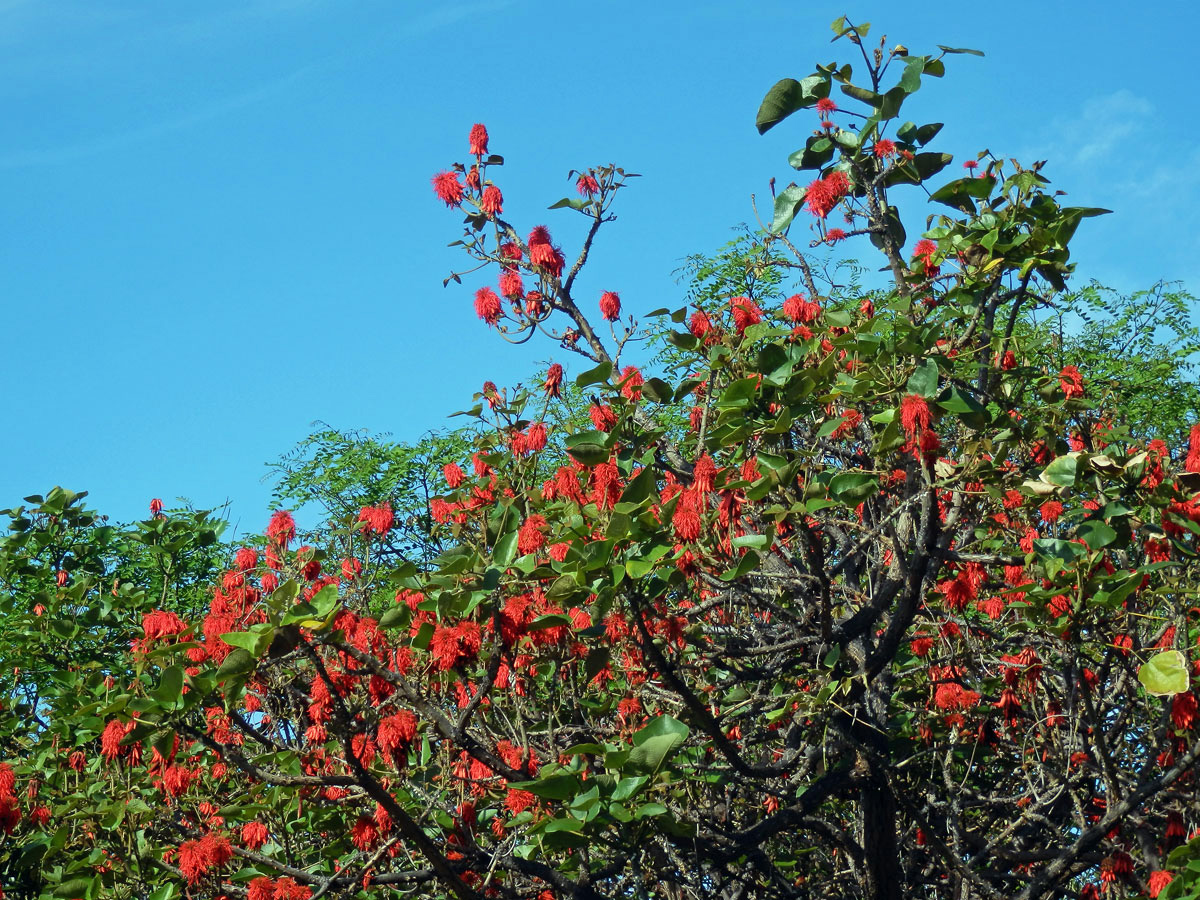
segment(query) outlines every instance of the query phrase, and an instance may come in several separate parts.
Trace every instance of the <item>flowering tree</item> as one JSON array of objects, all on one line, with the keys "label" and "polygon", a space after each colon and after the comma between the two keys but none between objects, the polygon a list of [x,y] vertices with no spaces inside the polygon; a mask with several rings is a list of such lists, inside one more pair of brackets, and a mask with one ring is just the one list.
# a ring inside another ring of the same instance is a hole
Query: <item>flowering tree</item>
[{"label": "flowering tree", "polygon": [[[474,291],[478,317],[512,341],[542,333],[588,361],[573,384],[590,395],[585,426],[558,362],[529,389],[484,388],[472,413],[484,424],[469,459],[447,460],[431,513],[446,549],[431,565],[400,564],[384,550],[395,523],[391,506],[367,505],[335,532],[337,553],[299,546],[290,514],[275,513],[260,549],[240,549],[203,615],[185,616],[147,597],[115,610],[95,578],[47,589],[43,613],[24,622],[44,634],[81,613],[138,623],[129,652],[68,678],[68,687],[5,724],[12,759],[0,769],[6,891],[69,898],[206,896],[280,900],[386,893],[462,897],[678,898],[1196,896],[1200,848],[1187,840],[1200,819],[1195,665],[1200,429],[1185,449],[1151,438],[1075,363],[1048,370],[1046,336],[1028,317],[1060,304],[1072,266],[1067,245],[1082,219],[1104,211],[1062,206],[1038,169],[984,155],[934,189],[951,156],[931,149],[941,125],[904,122],[900,108],[958,49],[925,56],[867,41],[868,28],[839,19],[833,30],[863,57],[774,85],[757,115],[762,132],[800,113],[816,124],[790,162],[809,182],[783,188],[750,256],[746,293],[651,315],[671,351],[656,375],[624,358],[639,329],[614,290],[582,296],[578,278],[629,174],[612,165],[572,173],[578,195],[554,204],[585,216],[588,233],[570,260],[543,225],[520,230],[505,218],[486,129],[471,129],[468,160],[434,177],[436,196],[466,215],[462,249],[495,279]],[[850,298],[821,279],[820,248],[864,237],[881,253],[890,284]],[[923,194],[936,206],[930,229],[910,246],[896,202]],[[773,290],[795,278],[799,291],[769,303]],[[15,533],[30,534],[36,520],[16,513]]]}]

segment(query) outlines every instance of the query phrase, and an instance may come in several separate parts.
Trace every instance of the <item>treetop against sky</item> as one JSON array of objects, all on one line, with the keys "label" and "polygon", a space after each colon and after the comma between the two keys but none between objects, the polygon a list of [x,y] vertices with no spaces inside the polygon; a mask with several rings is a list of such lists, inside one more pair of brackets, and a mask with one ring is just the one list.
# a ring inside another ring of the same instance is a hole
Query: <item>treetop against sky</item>
[{"label": "treetop against sky", "polygon": [[[142,514],[151,496],[187,496],[203,507],[229,500],[245,528],[260,528],[269,490],[261,466],[305,435],[314,419],[412,438],[444,421],[486,379],[507,383],[528,373],[526,352],[496,346],[476,321],[469,291],[439,284],[456,260],[439,228],[428,179],[472,122],[485,122],[511,158],[500,184],[514,216],[545,221],[565,246],[579,239],[573,215],[538,211],[573,190],[567,171],[612,162],[645,176],[621,197],[620,215],[580,288],[618,290],[629,312],[644,313],[682,295],[671,273],[688,253],[713,251],[754,215],[749,198],[795,176],[782,162],[813,123],[789,123],[759,138],[750,115],[765,85],[791,72],[795,61],[828,56],[828,20],[837,10],[774,2],[687,4],[444,3],[425,11],[375,0],[350,6],[322,0],[247,0],[194,6],[10,0],[0,5],[0,112],[8,126],[0,157],[6,259],[0,273],[15,380],[1,407],[14,436],[0,452],[0,496],[5,504],[55,483],[90,489],[98,505],[123,519]],[[1049,160],[1046,172],[1076,205],[1108,205],[1116,212],[1080,234],[1076,256],[1087,275],[1130,291],[1166,277],[1195,284],[1197,116],[1188,49],[1198,14],[1180,8],[1166,24],[1125,3],[1009,3],[1002,14],[864,3],[845,11],[877,28],[986,50],[912,105],[950,118],[942,140],[960,162],[987,148],[999,156]],[[61,438],[68,426],[87,446]]]}]

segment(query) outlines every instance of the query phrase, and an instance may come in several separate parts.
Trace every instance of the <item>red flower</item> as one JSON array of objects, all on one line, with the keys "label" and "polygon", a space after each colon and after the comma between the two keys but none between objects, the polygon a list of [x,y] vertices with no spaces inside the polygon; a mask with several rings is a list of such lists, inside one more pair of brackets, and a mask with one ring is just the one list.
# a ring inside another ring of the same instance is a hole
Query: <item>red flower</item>
[{"label": "red flower", "polygon": [[235,564],[240,571],[247,572],[256,568],[258,561],[258,556],[257,551],[251,548],[240,548],[235,555]]},{"label": "red flower", "polygon": [[642,395],[641,387],[644,383],[644,379],[637,367],[633,366],[627,366],[621,371],[622,391],[623,396],[632,401],[640,400]]},{"label": "red flower", "polygon": [[266,825],[257,821],[253,821],[243,824],[241,831],[241,838],[243,843],[251,849],[257,850],[263,846],[267,842],[269,835],[268,829]]},{"label": "red flower", "polygon": [[837,228],[828,228],[825,239],[827,243],[834,244],[846,239],[847,235],[843,229]]},{"label": "red flower", "polygon": [[179,848],[178,865],[180,870],[187,880],[189,885],[195,885],[207,871],[209,867],[209,861],[201,841],[191,840],[183,843]]},{"label": "red flower", "polygon": [[390,504],[386,501],[378,506],[364,506],[360,511],[358,517],[359,522],[365,523],[364,531],[379,535],[383,535],[390,531],[394,523],[394,515]]},{"label": "red flower", "polygon": [[1062,513],[1064,508],[1061,502],[1054,500],[1048,500],[1039,507],[1039,512],[1042,520],[1051,525],[1058,520]]},{"label": "red flower", "polygon": [[978,165],[977,161],[973,160],[968,160],[963,163],[963,168],[967,170],[972,170],[977,169]]},{"label": "red flower", "polygon": [[156,517],[162,512],[163,506],[163,500],[156,498],[151,500],[149,507],[151,514]]},{"label": "red flower", "polygon": [[837,104],[832,100],[828,98],[820,98],[816,104],[816,109],[822,116],[826,116],[838,110]]},{"label": "red flower", "polygon": [[524,287],[522,278],[519,272],[513,268],[507,268],[502,270],[499,279],[498,286],[501,294],[507,297],[521,298],[524,294]]},{"label": "red flower", "polygon": [[560,390],[563,382],[564,372],[563,367],[559,363],[554,363],[548,368],[546,380],[543,385],[544,390],[547,397],[556,398],[560,396]]},{"label": "red flower", "polygon": [[621,309],[620,299],[617,293],[610,291],[606,291],[602,293],[599,304],[601,313],[604,319],[608,321],[615,321],[620,317]]},{"label": "red flower", "polygon": [[266,532],[267,537],[284,547],[295,537],[296,527],[292,515],[287,510],[277,510],[272,516]]},{"label": "red flower", "polygon": [[1178,694],[1173,698],[1170,715],[1174,726],[1178,730],[1190,730],[1197,719],[1198,705],[1196,695],[1190,692]]},{"label": "red flower", "polygon": [[1166,886],[1172,881],[1174,877],[1171,871],[1159,869],[1151,873],[1147,881],[1148,892],[1149,898],[1157,898]]},{"label": "red flower", "polygon": [[494,185],[488,185],[483,191],[480,203],[481,208],[488,216],[495,216],[502,213],[502,208],[503,198],[500,189]]},{"label": "red flower", "polygon": [[763,318],[761,309],[748,297],[741,296],[731,298],[730,303],[733,320],[738,334],[742,335],[750,325],[761,323]]},{"label": "red flower", "polygon": [[483,320],[490,326],[495,326],[502,314],[502,308],[500,299],[494,291],[487,287],[482,287],[477,290],[474,303],[476,312],[479,318]]},{"label": "red flower", "polygon": [[1063,368],[1060,373],[1060,385],[1067,400],[1084,396],[1083,380],[1082,376],[1077,367],[1073,365],[1068,365]]},{"label": "red flower", "polygon": [[896,155],[897,150],[894,142],[889,139],[881,139],[876,141],[873,147],[873,152],[876,158],[881,159],[889,158]]},{"label": "red flower", "polygon": [[379,839],[379,834],[375,822],[371,819],[364,816],[359,818],[351,828],[351,840],[359,850],[366,852],[375,847]]},{"label": "red flower", "polygon": [[914,394],[908,394],[901,399],[900,406],[900,416],[901,426],[910,439],[914,438],[918,433],[930,427],[931,415],[927,401],[921,396]]},{"label": "red flower", "polygon": [[816,320],[821,314],[821,307],[816,301],[810,302],[801,294],[796,294],[787,298],[782,307],[783,312],[792,322],[810,323]]},{"label": "red flower", "polygon": [[469,152],[471,155],[482,156],[488,154],[488,143],[489,137],[486,127],[482,124],[477,123],[472,126],[469,135]]},{"label": "red flower", "polygon": [[810,212],[819,218],[825,218],[850,191],[849,179],[843,171],[833,171],[823,178],[813,181],[809,186],[806,196],[806,203]]},{"label": "red flower", "polygon": [[1191,473],[1200,472],[1200,424],[1192,426],[1189,437],[1189,446],[1185,464],[1185,471]]},{"label": "red flower", "polygon": [[595,177],[589,174],[579,175],[577,182],[577,190],[580,195],[589,197],[593,196],[599,192],[599,185]]},{"label": "red flower", "polygon": [[449,207],[455,207],[461,204],[466,189],[454,173],[449,171],[438,172],[432,179],[435,195]]},{"label": "red flower", "polygon": [[543,226],[536,226],[530,233],[528,241],[530,263],[545,270],[554,277],[560,276],[565,262],[561,252],[552,245],[548,230]]},{"label": "red flower", "polygon": [[450,488],[457,489],[465,481],[465,472],[456,464],[450,463],[443,466],[443,474],[446,481]]},{"label": "red flower", "polygon": [[607,432],[612,430],[617,425],[617,418],[610,406],[593,403],[589,409],[589,414],[594,426],[597,430]]},{"label": "red flower", "polygon": [[689,330],[697,339],[703,339],[713,328],[711,321],[706,313],[702,310],[698,310],[691,315],[688,324]]},{"label": "red flower", "polygon": [[545,535],[543,531],[547,525],[546,519],[542,516],[537,514],[531,514],[521,526],[518,532],[518,552],[522,555],[534,553],[541,549],[545,543]]},{"label": "red flower", "polygon": [[937,245],[934,241],[927,239],[922,239],[915,245],[913,253],[913,258],[924,258],[928,261],[937,251]]}]

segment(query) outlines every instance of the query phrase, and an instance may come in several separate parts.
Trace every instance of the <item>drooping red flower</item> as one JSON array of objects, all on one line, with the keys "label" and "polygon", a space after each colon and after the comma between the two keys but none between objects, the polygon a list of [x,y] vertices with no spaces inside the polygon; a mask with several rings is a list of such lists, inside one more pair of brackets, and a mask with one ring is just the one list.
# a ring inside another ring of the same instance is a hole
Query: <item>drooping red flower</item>
[{"label": "drooping red flower", "polygon": [[610,406],[592,403],[589,409],[589,415],[595,428],[599,431],[609,432],[617,425],[617,418],[615,413]]},{"label": "drooping red flower", "polygon": [[1064,509],[1063,504],[1056,500],[1048,500],[1039,507],[1039,513],[1043,521],[1049,524],[1055,523],[1061,515]]},{"label": "drooping red flower", "polygon": [[530,264],[545,270],[552,276],[557,277],[561,274],[565,262],[561,251],[552,245],[549,233],[545,226],[535,226],[530,233],[528,241]]},{"label": "drooping red flower", "polygon": [[544,390],[547,397],[556,398],[560,396],[560,391],[564,376],[564,371],[561,364],[555,363],[548,368],[546,380],[543,385]]},{"label": "drooping red flower", "polygon": [[296,531],[295,522],[290,512],[283,510],[277,510],[272,516],[266,532],[267,537],[276,543],[286,548],[287,544],[295,537]]},{"label": "drooping red flower", "polygon": [[873,153],[876,158],[881,159],[886,159],[896,155],[897,149],[893,141],[889,139],[883,138],[876,141],[873,147]]},{"label": "drooping red flower", "polygon": [[907,394],[900,401],[900,420],[903,430],[910,439],[914,438],[917,434],[929,428],[931,423],[931,413],[927,401],[922,397],[916,394]]},{"label": "drooping red flower", "polygon": [[589,174],[583,174],[578,177],[576,185],[578,193],[582,196],[591,197],[598,193],[600,189],[597,179],[593,176]]},{"label": "drooping red flower", "polygon": [[645,382],[644,378],[637,367],[633,366],[627,366],[621,371],[622,391],[623,396],[632,401],[637,401],[641,399],[642,394],[641,387]]},{"label": "drooping red flower", "polygon": [[1197,719],[1198,705],[1196,695],[1190,691],[1174,695],[1170,715],[1173,724],[1177,730],[1190,730]]},{"label": "drooping red flower", "polygon": [[1173,881],[1174,877],[1173,873],[1168,870],[1160,869],[1151,873],[1147,880],[1148,896],[1151,898],[1157,898],[1162,891]]},{"label": "drooping red flower", "polygon": [[821,307],[816,301],[808,301],[803,294],[794,294],[786,299],[782,308],[784,315],[792,321],[807,324],[816,320],[821,315]]},{"label": "drooping red flower", "polygon": [[456,463],[448,463],[443,468],[443,474],[448,486],[452,489],[456,489],[461,486],[465,479],[465,473]]},{"label": "drooping red flower", "polygon": [[258,552],[252,548],[240,548],[235,555],[235,564],[240,571],[244,572],[248,572],[256,568],[258,563]]},{"label": "drooping red flower", "polygon": [[1063,368],[1060,373],[1060,385],[1067,399],[1078,398],[1084,396],[1083,376],[1075,365],[1068,365]]},{"label": "drooping red flower", "polygon": [[267,827],[264,823],[257,821],[251,821],[244,824],[241,829],[241,840],[249,849],[256,850],[264,846],[268,839],[269,835],[269,831]]},{"label": "drooping red flower", "polygon": [[731,298],[730,305],[735,327],[739,335],[743,335],[747,327],[763,322],[763,315],[761,309],[748,297],[741,296]]},{"label": "drooping red flower", "polygon": [[521,298],[524,294],[524,285],[523,280],[519,272],[514,268],[503,268],[499,277],[498,284],[499,290],[502,295],[513,298]]},{"label": "drooping red flower", "polygon": [[178,867],[190,885],[195,885],[209,869],[209,860],[201,841],[197,840],[190,840],[185,842],[180,846],[178,856]]},{"label": "drooping red flower", "polygon": [[546,540],[544,530],[547,525],[546,519],[538,514],[532,514],[527,518],[518,531],[518,552],[522,555],[538,552],[544,545]]},{"label": "drooping red flower", "polygon": [[806,205],[810,212],[819,218],[824,219],[847,195],[850,191],[850,184],[847,175],[838,169],[829,173],[825,177],[815,180],[809,185],[806,197]]},{"label": "drooping red flower", "polygon": [[617,293],[610,291],[606,291],[602,293],[599,304],[600,310],[604,319],[611,322],[616,320],[620,317],[621,309],[621,305],[619,297]]},{"label": "drooping red flower", "polygon": [[389,502],[386,501],[377,506],[365,506],[361,508],[357,520],[365,524],[364,531],[382,536],[392,529],[394,522],[394,514]]},{"label": "drooping red flower", "polygon": [[488,216],[495,216],[502,213],[503,196],[500,190],[497,186],[488,184],[484,189],[480,201],[480,207]]},{"label": "drooping red flower", "polygon": [[711,320],[703,310],[697,310],[690,316],[688,324],[689,330],[697,339],[703,339],[713,328]]},{"label": "drooping red flower", "polygon": [[479,288],[476,292],[474,303],[476,312],[479,318],[483,320],[490,326],[495,326],[499,320],[502,313],[502,306],[499,296],[487,286]]},{"label": "drooping red flower", "polygon": [[163,500],[156,498],[151,500],[149,507],[152,516],[156,517],[161,514],[163,507]]},{"label": "drooping red flower", "polygon": [[465,188],[454,172],[448,171],[436,173],[432,180],[435,195],[449,207],[455,207],[460,205],[465,194]]},{"label": "drooping red flower", "polygon": [[1190,431],[1188,452],[1185,463],[1185,471],[1191,473],[1200,472],[1200,424],[1192,426]]},{"label": "drooping red flower", "polygon": [[375,847],[379,839],[379,833],[375,821],[362,815],[351,828],[351,840],[360,851],[367,852]]},{"label": "drooping red flower", "polygon": [[477,123],[472,126],[469,135],[469,154],[479,156],[487,155],[489,136],[486,128],[483,124]]}]

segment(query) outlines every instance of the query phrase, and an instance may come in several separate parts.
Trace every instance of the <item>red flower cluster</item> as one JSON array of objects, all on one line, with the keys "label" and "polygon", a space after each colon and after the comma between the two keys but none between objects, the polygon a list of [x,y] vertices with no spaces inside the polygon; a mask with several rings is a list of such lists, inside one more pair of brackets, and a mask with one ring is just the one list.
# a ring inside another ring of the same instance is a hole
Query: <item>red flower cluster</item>
[{"label": "red flower cluster", "polygon": [[850,193],[850,183],[846,174],[838,169],[815,181],[809,185],[806,197],[806,205],[810,212],[819,218],[823,219]]}]

